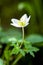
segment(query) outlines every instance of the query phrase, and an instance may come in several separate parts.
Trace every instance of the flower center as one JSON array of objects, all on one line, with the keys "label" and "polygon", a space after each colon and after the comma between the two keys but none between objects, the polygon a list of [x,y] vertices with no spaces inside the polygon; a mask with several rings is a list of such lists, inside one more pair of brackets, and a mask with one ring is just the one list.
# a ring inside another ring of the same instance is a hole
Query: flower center
[{"label": "flower center", "polygon": [[24,22],[18,21],[18,25],[21,26],[25,26],[26,24],[26,22]]}]

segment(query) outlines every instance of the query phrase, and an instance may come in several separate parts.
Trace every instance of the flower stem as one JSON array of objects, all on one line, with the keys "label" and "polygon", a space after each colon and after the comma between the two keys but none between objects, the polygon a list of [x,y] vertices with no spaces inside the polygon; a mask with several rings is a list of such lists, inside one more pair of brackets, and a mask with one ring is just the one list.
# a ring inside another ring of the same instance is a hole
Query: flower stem
[{"label": "flower stem", "polygon": [[22,55],[20,53],[18,56],[12,64],[12,65],[16,65],[16,64],[22,57]]},{"label": "flower stem", "polygon": [[21,49],[23,42],[24,44],[24,27],[22,27],[22,41],[20,47]]},{"label": "flower stem", "polygon": [[[16,64],[22,57],[22,55],[20,53],[18,56],[12,64],[12,65],[16,65]],[[20,49],[24,41],[24,27],[22,27],[22,38],[23,40],[21,46],[20,44]]]},{"label": "flower stem", "polygon": [[22,32],[23,36],[22,40],[23,38],[23,43],[24,41],[24,27],[22,27]]}]

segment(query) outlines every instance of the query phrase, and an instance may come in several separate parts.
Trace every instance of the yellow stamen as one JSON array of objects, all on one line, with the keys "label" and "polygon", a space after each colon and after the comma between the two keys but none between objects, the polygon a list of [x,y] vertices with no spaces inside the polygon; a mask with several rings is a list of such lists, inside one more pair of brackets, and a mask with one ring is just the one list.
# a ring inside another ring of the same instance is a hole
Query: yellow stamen
[{"label": "yellow stamen", "polygon": [[26,24],[25,22],[18,21],[18,25],[23,26],[27,25]]}]

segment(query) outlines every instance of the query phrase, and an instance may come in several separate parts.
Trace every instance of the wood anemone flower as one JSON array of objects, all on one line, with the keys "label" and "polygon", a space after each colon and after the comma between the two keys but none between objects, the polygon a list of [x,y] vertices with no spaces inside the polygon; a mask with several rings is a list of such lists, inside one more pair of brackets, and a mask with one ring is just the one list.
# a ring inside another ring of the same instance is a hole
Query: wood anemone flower
[{"label": "wood anemone flower", "polygon": [[29,19],[30,21],[31,16],[27,17],[27,14],[24,14],[20,19],[20,20],[13,18],[10,20],[12,21],[11,25],[17,27],[26,27],[29,23]]}]

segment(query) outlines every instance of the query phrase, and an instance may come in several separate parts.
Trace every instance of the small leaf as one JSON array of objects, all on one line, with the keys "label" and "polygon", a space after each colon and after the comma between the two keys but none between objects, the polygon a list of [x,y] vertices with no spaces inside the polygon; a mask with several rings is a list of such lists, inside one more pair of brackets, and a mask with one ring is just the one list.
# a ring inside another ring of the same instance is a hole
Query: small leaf
[{"label": "small leaf", "polygon": [[40,50],[36,47],[30,46],[27,48],[26,49],[27,54],[29,52],[31,52],[29,51],[36,52]]},{"label": "small leaf", "polygon": [[19,47],[15,47],[17,48],[13,48],[11,52],[11,56],[13,54],[16,54],[16,56],[19,52]]},{"label": "small leaf", "polygon": [[36,47],[32,47],[32,49],[31,47],[32,51],[36,52],[40,50]]},{"label": "small leaf", "polygon": [[29,51],[30,55],[33,55],[31,56],[35,57],[34,53],[30,51],[30,53]]},{"label": "small leaf", "polygon": [[22,49],[20,49],[20,53],[24,56],[25,56],[25,51]]},{"label": "small leaf", "polygon": [[29,42],[25,42],[27,43],[24,43],[25,48],[27,48],[28,49],[31,45],[31,43]]},{"label": "small leaf", "polygon": [[30,44],[26,44],[25,42],[24,46],[25,44],[25,49],[23,50],[27,53],[30,53],[34,58],[34,52],[36,52],[40,50],[36,47],[34,47]]}]

